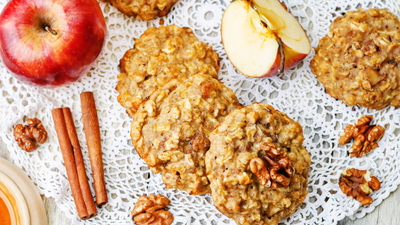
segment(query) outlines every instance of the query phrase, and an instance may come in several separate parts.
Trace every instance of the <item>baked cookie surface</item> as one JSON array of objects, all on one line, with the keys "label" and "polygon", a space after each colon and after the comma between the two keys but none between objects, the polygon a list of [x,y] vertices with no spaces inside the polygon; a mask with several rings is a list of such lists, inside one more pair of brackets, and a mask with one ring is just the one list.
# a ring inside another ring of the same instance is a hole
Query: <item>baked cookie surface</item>
[{"label": "baked cookie surface", "polygon": [[193,75],[182,83],[177,78],[169,82],[162,88],[155,91],[146,101],[142,103],[133,117],[133,121],[131,125],[131,134],[132,142],[136,150],[150,168],[153,173],[161,173],[163,182],[168,189],[174,188],[182,190],[194,195],[210,193],[209,181],[206,176],[204,160],[205,154],[209,147],[208,136],[219,123],[223,121],[226,116],[239,105],[238,101],[234,93],[222,83],[208,75]]},{"label": "baked cookie surface", "polygon": [[357,105],[379,110],[389,105],[396,106],[400,106],[400,22],[396,16],[384,9],[370,9],[367,11],[360,9],[357,11],[349,11],[343,16],[336,19],[331,25],[329,34],[321,39],[317,48],[315,49],[316,53],[311,63],[312,72],[316,75],[318,79],[324,86],[328,94],[350,106]]},{"label": "baked cookie surface", "polygon": [[211,192],[214,204],[221,213],[235,220],[237,224],[252,224],[263,225],[275,224],[294,213],[297,208],[301,205],[308,193],[307,188],[308,175],[311,162],[309,154],[302,144],[304,138],[301,125],[290,118],[285,114],[275,110],[269,105],[256,103],[249,106],[237,109],[230,113],[220,125],[211,133],[209,138],[211,143],[210,148],[206,155],[206,166],[207,176],[211,184]]},{"label": "baked cookie surface", "polygon": [[119,93],[117,100],[125,108],[132,117],[142,101],[146,99],[152,93],[159,88],[163,87],[166,83],[175,78],[183,80],[190,76],[199,73],[210,75],[218,79],[219,61],[218,54],[207,44],[199,41],[190,28],[183,28],[173,25],[168,26],[154,27],[147,29],[141,37],[137,39],[134,48],[127,51],[124,56],[120,61],[120,68],[121,72],[118,76],[118,82],[116,89]]},{"label": "baked cookie surface", "polygon": [[166,15],[171,9],[178,0],[100,0],[111,4],[118,9],[123,13],[129,16],[136,16],[137,19],[142,20],[148,21],[153,19],[157,17],[161,17]]}]

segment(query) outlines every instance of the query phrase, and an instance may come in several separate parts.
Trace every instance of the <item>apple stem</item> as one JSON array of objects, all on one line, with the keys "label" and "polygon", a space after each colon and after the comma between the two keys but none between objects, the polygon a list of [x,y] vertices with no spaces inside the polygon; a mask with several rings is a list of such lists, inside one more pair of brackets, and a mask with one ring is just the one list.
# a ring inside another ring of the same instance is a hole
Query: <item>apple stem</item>
[{"label": "apple stem", "polygon": [[278,43],[279,47],[279,50],[281,58],[280,68],[278,69],[278,73],[282,73],[284,72],[285,64],[285,56],[284,51],[283,44],[280,38],[278,36],[277,38]]},{"label": "apple stem", "polygon": [[49,32],[54,35],[57,35],[57,32],[49,27],[48,25],[45,25],[45,30]]}]

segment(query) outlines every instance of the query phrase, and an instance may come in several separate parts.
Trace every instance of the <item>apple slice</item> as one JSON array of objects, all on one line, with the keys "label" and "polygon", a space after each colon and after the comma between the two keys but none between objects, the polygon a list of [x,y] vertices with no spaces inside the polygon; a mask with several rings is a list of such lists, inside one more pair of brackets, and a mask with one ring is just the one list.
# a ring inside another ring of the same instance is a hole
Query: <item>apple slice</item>
[{"label": "apple slice", "polygon": [[223,15],[221,27],[221,33],[223,45],[228,56],[234,66],[242,73],[250,77],[270,77],[281,73],[294,67],[310,53],[311,47],[308,37],[301,26],[295,18],[288,12],[286,7],[277,0],[236,0],[227,7]]}]

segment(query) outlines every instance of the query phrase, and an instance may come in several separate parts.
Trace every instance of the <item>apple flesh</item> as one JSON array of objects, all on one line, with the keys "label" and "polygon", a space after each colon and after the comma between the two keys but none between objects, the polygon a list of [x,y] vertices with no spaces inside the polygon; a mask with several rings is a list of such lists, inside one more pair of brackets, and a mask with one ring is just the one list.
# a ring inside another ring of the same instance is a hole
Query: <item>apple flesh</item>
[{"label": "apple flesh", "polygon": [[65,85],[77,80],[88,71],[99,55],[104,45],[107,32],[105,20],[97,0],[11,0],[4,8],[0,16],[0,55],[5,66],[16,78],[27,84],[49,88]]},{"label": "apple flesh", "polygon": [[250,1],[242,0],[236,0],[227,7],[223,15],[221,26],[221,33],[223,45],[228,57],[236,68],[242,73],[250,77],[257,77],[257,78],[274,76],[292,68],[304,59],[311,52],[311,46],[308,37],[299,23],[292,14],[288,12],[286,7],[277,0],[254,0]]}]

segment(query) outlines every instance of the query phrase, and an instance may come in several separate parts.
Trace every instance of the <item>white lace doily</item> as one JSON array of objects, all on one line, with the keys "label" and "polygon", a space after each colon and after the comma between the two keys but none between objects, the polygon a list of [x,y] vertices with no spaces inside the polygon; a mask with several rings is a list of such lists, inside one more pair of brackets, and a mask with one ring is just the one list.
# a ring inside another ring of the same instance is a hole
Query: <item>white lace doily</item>
[{"label": "white lace doily", "polygon": [[[44,195],[56,199],[57,204],[75,224],[133,224],[130,213],[137,198],[143,194],[160,193],[169,197],[172,202],[168,210],[174,214],[176,224],[234,224],[233,220],[228,219],[217,211],[213,205],[210,195],[200,196],[191,196],[181,191],[165,189],[159,175],[154,175],[140,158],[132,146],[129,134],[131,119],[117,101],[116,87],[119,60],[134,43],[133,38],[139,37],[148,27],[159,26],[159,19],[149,22],[137,21],[130,17],[125,16],[113,7],[100,3],[108,24],[108,36],[107,43],[98,61],[86,76],[70,86],[52,90],[34,88],[22,84],[10,75],[3,66],[0,66],[0,133],[16,165],[25,171]],[[349,107],[329,96],[310,70],[310,61],[313,57],[314,51],[296,68],[277,77],[261,79],[248,78],[235,70],[225,54],[220,37],[220,23],[224,8],[229,4],[230,0],[180,0],[165,18],[165,23],[191,27],[200,40],[210,44],[218,52],[221,59],[220,79],[235,92],[244,105],[259,102],[267,103],[288,114],[303,126],[305,137],[304,145],[311,154],[312,162],[309,178],[309,193],[300,209],[283,222],[287,224],[333,224],[347,216],[351,218],[359,218],[370,212],[394,191],[400,182],[400,148],[399,144],[400,118],[399,111],[392,106],[379,111],[356,107]],[[93,91],[96,101],[101,129],[105,178],[108,191],[109,203],[99,210],[99,215],[89,221],[79,221],[68,182],[51,115],[51,109],[62,106],[71,108],[83,150],[89,181],[93,184],[81,117],[79,94],[84,91]],[[283,0],[290,11],[298,18],[308,35],[313,47],[317,46],[320,39],[326,35],[333,19],[347,11],[359,8],[385,8],[399,16],[400,3],[396,0],[351,0]],[[350,158],[347,153],[351,143],[344,146],[338,145],[339,134],[347,124],[353,124],[360,116],[367,114],[374,115],[374,122],[385,127],[386,132],[377,149],[362,158]],[[382,188],[371,195],[375,202],[368,206],[361,206],[358,202],[347,197],[341,192],[337,183],[340,172],[348,166],[370,170],[382,183]],[[43,122],[49,134],[49,140],[36,151],[29,153],[22,151],[14,140],[12,133],[13,126],[29,117],[37,117]],[[8,0],[0,0],[1,10]]]}]

